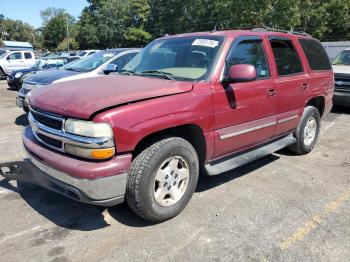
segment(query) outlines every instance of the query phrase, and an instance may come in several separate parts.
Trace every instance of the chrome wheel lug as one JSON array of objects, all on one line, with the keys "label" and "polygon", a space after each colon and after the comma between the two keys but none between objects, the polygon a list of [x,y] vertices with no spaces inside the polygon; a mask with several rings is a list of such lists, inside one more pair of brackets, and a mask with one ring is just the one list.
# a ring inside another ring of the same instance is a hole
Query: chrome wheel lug
[{"label": "chrome wheel lug", "polygon": [[176,180],[174,183],[173,181],[173,186],[177,185],[176,184]]},{"label": "chrome wheel lug", "polygon": [[170,190],[171,188],[171,186],[170,186],[166,189]]},{"label": "chrome wheel lug", "polygon": [[167,182],[165,182],[164,185],[165,188],[167,186]]},{"label": "chrome wheel lug", "polygon": [[165,179],[168,179],[170,177],[167,175],[166,174]]}]

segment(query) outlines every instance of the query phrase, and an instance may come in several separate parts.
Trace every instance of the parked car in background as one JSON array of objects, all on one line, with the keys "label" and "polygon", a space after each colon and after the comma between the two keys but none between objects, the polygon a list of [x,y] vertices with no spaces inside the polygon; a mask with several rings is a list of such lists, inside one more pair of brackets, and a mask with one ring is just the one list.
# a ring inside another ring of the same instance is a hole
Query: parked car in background
[{"label": "parked car in background", "polygon": [[85,57],[93,54],[101,50],[81,50],[78,55],[80,57]]},{"label": "parked car in background", "polygon": [[43,57],[45,58],[38,59],[33,67],[18,70],[12,71],[12,73],[7,76],[7,82],[10,88],[13,89],[19,90],[22,86],[23,81],[24,77],[28,75],[29,74],[34,74],[40,71],[52,68],[58,68],[66,64],[76,60],[80,58],[78,57],[49,57],[51,58]]},{"label": "parked car in background", "polygon": [[34,89],[53,83],[61,82],[78,79],[91,77],[104,75],[112,72],[116,72],[124,67],[141,49],[134,49],[120,48],[118,49],[112,49],[98,52],[92,55],[72,62],[59,68],[51,69],[36,73],[25,78],[16,101],[17,106],[23,107],[24,111],[28,111],[27,103],[25,97]]},{"label": "parked car in background", "polygon": [[218,175],[286,147],[300,155],[307,154],[313,150],[320,134],[320,119],[331,111],[334,84],[331,64],[320,42],[304,33],[257,29],[246,30],[192,33],[158,39],[148,45],[116,75],[83,79],[55,84],[48,88],[37,89],[28,97],[30,108],[29,118],[30,126],[25,129],[23,136],[24,147],[29,155],[24,173],[26,178],[32,176],[35,183],[75,200],[105,206],[115,205],[126,200],[133,211],[146,220],[157,223],[178,215],[187,205],[196,189],[200,169],[209,175]]},{"label": "parked car in background", "polygon": [[339,105],[346,106],[350,106],[350,48],[342,51],[333,61],[333,68],[335,80],[335,88],[333,100],[334,104]]},{"label": "parked car in background", "polygon": [[11,73],[12,71],[25,68],[32,67],[35,63],[35,57],[33,52],[25,50],[26,51],[14,51],[6,52],[1,55],[0,56],[0,79],[2,79],[7,75]]},{"label": "parked car in background", "polygon": [[9,52],[9,50],[6,50],[0,49],[0,57],[4,54]]}]

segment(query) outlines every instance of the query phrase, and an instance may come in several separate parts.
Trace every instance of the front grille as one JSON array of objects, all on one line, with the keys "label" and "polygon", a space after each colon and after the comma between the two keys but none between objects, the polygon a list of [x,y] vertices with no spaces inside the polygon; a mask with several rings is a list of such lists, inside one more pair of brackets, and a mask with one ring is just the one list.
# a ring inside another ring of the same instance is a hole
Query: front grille
[{"label": "front grille", "polygon": [[335,90],[338,91],[350,91],[350,75],[344,74],[335,74]]},{"label": "front grille", "polygon": [[54,147],[60,149],[62,148],[62,141],[57,140],[49,137],[39,133],[37,135],[39,138],[40,139],[46,144]]},{"label": "front grille", "polygon": [[48,115],[43,114],[33,111],[31,111],[31,113],[34,119],[40,123],[46,126],[54,129],[61,130],[62,128],[63,121],[58,119],[53,118]]}]

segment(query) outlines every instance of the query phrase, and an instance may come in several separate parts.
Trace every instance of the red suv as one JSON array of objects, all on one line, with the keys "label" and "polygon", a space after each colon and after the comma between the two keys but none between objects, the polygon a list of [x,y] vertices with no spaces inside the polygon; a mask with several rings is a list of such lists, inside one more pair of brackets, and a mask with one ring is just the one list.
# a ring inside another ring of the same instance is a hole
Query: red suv
[{"label": "red suv", "polygon": [[148,221],[159,222],[174,217],[184,209],[195,191],[199,174],[218,175],[283,148],[287,147],[297,154],[307,154],[314,148],[320,132],[320,118],[331,110],[334,85],[332,69],[326,54],[319,41],[303,33],[274,31],[263,29],[194,33],[164,37],[152,42],[116,75],[70,81],[33,91],[29,97],[30,110],[29,119],[31,125],[24,130],[23,142],[29,157],[23,176],[31,176],[37,184],[76,200],[97,205],[108,206],[123,202],[125,197],[133,211]]}]

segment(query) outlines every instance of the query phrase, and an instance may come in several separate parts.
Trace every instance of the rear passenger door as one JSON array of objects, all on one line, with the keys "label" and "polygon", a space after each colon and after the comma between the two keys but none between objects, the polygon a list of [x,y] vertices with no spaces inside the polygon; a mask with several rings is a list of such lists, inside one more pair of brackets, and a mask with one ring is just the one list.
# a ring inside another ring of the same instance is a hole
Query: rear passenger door
[{"label": "rear passenger door", "polygon": [[277,98],[277,108],[276,112],[277,122],[276,128],[274,136],[278,136],[289,132],[294,129],[297,125],[301,116],[309,90],[309,82],[307,73],[306,73],[295,45],[291,39],[284,37],[269,36],[269,40],[273,55],[275,64],[274,68],[276,77]]},{"label": "rear passenger door", "polygon": [[30,52],[24,52],[24,65],[25,67],[29,67],[33,66],[34,62],[35,62],[34,59],[33,54]]},{"label": "rear passenger door", "polygon": [[233,43],[231,49],[226,59],[225,71],[233,65],[242,64],[249,64],[255,66],[257,73],[257,78],[255,81],[243,83],[236,83],[225,86],[226,85],[215,86],[213,95],[214,103],[214,117],[216,133],[216,137],[214,155],[215,158],[258,144],[271,138],[275,129],[276,119],[276,109],[277,97],[275,94],[275,83],[271,76],[270,69],[266,52],[266,42],[261,38],[257,36],[246,36],[237,38]]}]

